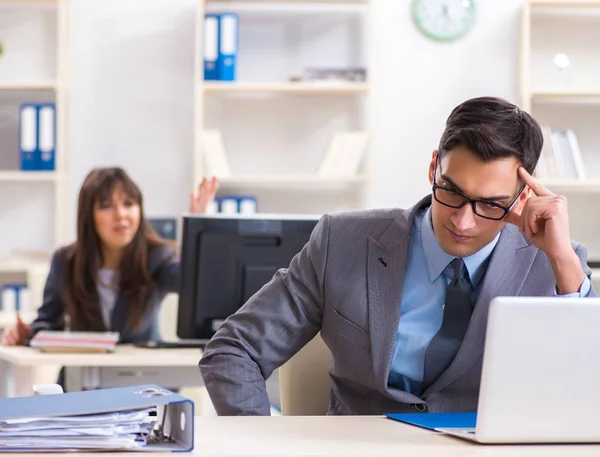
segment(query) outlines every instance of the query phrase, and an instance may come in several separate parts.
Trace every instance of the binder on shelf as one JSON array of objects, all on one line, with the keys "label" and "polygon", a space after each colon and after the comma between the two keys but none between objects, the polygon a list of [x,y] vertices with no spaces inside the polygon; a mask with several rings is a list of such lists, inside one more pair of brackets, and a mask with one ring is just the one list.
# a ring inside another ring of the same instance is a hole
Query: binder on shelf
[{"label": "binder on shelf", "polygon": [[318,169],[317,174],[321,176],[348,176],[356,174],[367,146],[368,134],[364,131],[337,132],[333,137],[331,142]]},{"label": "binder on shelf", "polygon": [[141,385],[48,395],[7,398],[0,398],[0,452],[25,451],[86,451],[191,452],[194,445],[194,404],[192,400],[155,385]]},{"label": "binder on shelf", "polygon": [[219,78],[217,63],[218,63],[219,47],[219,26],[219,14],[206,13],[204,20],[204,54],[203,58],[204,64],[204,80],[218,80]]},{"label": "binder on shelf", "polygon": [[38,164],[40,170],[49,171],[55,171],[56,133],[56,123],[55,104],[40,104],[38,107],[38,128],[39,132],[38,137],[38,141],[39,159]]},{"label": "binder on shelf", "polygon": [[0,290],[0,309],[3,311],[12,312],[16,311],[23,312],[29,312],[31,309],[30,291],[26,284],[22,283],[10,283],[8,284],[4,284]]},{"label": "binder on shelf", "polygon": [[25,103],[20,106],[19,121],[19,140],[20,154],[21,170],[26,171],[31,171],[39,169],[36,160],[38,153],[38,122],[37,105],[30,103]]},{"label": "binder on shelf", "polygon": [[539,160],[535,170],[535,175],[541,179],[563,179],[582,180],[586,179],[586,173],[578,140],[575,132],[571,129],[555,129],[548,125],[542,125],[541,128],[543,135],[543,145]]},{"label": "binder on shelf", "polygon": [[572,129],[566,129],[563,133],[566,142],[571,153],[571,156],[573,161],[573,165],[575,169],[575,173],[578,179],[586,179],[585,167],[583,161],[579,144],[578,140],[576,135]]},{"label": "binder on shelf", "polygon": [[219,80],[224,81],[236,81],[237,56],[238,40],[238,15],[235,13],[223,13],[219,15],[219,46],[218,61],[217,65],[218,69]]},{"label": "binder on shelf", "polygon": [[219,200],[219,213],[229,215],[237,214],[239,211],[239,207],[238,198],[235,196],[222,196]]},{"label": "binder on shelf", "polygon": [[258,212],[258,208],[257,201],[256,197],[252,196],[243,196],[239,198],[238,209],[240,214],[254,214]]},{"label": "binder on shelf", "polygon": [[246,215],[258,213],[257,199],[255,196],[245,195],[241,196],[235,195],[225,195],[216,198],[215,200],[217,205],[216,212],[229,215],[236,214],[244,214]]},{"label": "binder on shelf", "polygon": [[209,175],[221,177],[227,177],[231,175],[231,173],[224,145],[221,132],[220,130],[204,130],[201,134],[201,140],[204,152],[206,168],[206,174]]}]

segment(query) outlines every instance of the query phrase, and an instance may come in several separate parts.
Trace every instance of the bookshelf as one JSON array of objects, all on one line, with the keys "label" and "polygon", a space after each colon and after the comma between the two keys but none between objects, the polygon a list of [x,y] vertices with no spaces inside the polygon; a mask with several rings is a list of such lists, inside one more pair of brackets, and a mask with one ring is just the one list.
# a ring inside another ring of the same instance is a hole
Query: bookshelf
[{"label": "bookshelf", "polygon": [[[543,166],[538,178],[552,191],[568,197],[571,228],[571,237],[587,245],[590,260],[600,260],[600,217],[595,210],[595,203],[600,192],[600,156],[597,150],[600,134],[597,127],[600,116],[600,46],[600,1],[573,1],[531,0],[523,8],[521,25],[520,86],[521,106],[535,117],[544,129],[545,143],[541,161],[553,164],[550,168]],[[566,142],[557,139],[562,133],[571,131]],[[580,172],[572,174],[572,163]]]},{"label": "bookshelf", "polygon": [[[336,132],[364,132],[369,139],[370,80],[368,63],[370,4],[364,0],[244,0],[223,1],[197,0],[195,47],[194,183],[214,173],[221,181],[219,195],[253,196],[258,200],[258,212],[320,213],[360,208],[370,179],[368,138],[359,167],[349,173],[318,173]],[[204,80],[204,21],[205,13],[233,12],[238,15],[238,40],[236,77],[234,81]],[[309,80],[301,77],[307,68],[358,68],[366,69],[366,80]],[[203,131],[220,131],[229,173],[221,173],[212,171],[206,156],[212,153],[203,138]]]},{"label": "bookshelf", "polygon": [[[66,125],[67,115],[69,15],[69,0],[0,0],[0,41],[3,51],[0,55],[0,160],[0,219],[2,223],[2,236],[0,240],[0,286],[6,282],[25,281],[31,289],[33,304],[38,305],[41,299],[41,281],[46,280],[38,272],[47,270],[47,261],[32,253],[41,251],[49,253],[57,246],[67,242],[69,234],[68,189],[68,158]],[[19,127],[19,108],[22,103],[40,103],[53,102],[56,108],[55,129],[55,167],[53,171],[22,171],[19,149],[20,140]]]},{"label": "bookshelf", "polygon": [[18,171],[0,171],[0,183],[5,182],[54,182],[58,180],[59,176],[56,172],[44,171],[34,173],[30,172]]}]

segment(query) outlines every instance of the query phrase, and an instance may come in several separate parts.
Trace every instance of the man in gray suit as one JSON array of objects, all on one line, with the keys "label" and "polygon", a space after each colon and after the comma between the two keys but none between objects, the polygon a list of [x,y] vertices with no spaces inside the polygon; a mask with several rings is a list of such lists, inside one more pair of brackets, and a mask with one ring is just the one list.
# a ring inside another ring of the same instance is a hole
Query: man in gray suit
[{"label": "man in gray suit", "polygon": [[531,116],[503,99],[487,97],[468,100],[454,109],[448,119],[438,149],[433,152],[428,172],[433,192],[408,210],[370,210],[323,216],[312,234],[309,242],[294,259],[219,328],[200,361],[201,372],[214,405],[219,415],[268,415],[270,410],[264,381],[319,332],[332,353],[330,372],[332,383],[329,414],[376,414],[418,411],[476,411],[477,405],[486,322],[490,300],[497,296],[595,296],[584,246],[570,241],[566,199],[552,193],[531,176],[539,158],[543,141],[540,127]]}]

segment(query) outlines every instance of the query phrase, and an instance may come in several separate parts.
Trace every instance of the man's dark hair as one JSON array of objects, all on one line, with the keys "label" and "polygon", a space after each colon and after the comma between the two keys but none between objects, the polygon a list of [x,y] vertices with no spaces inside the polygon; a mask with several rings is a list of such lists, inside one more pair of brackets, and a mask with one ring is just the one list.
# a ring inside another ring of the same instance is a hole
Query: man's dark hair
[{"label": "man's dark hair", "polygon": [[517,106],[503,99],[494,97],[481,97],[468,100],[454,108],[447,120],[445,129],[440,140],[439,149],[440,157],[458,146],[464,146],[485,162],[514,156],[529,173],[533,173],[539,158],[543,143],[543,138],[540,126],[529,114],[523,111]]}]

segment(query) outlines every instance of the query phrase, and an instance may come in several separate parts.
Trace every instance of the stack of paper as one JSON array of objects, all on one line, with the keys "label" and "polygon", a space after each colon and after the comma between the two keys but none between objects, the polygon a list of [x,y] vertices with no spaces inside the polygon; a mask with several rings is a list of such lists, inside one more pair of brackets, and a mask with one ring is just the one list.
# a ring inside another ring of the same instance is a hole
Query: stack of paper
[{"label": "stack of paper", "polygon": [[92,450],[97,449],[108,450],[141,448],[145,446],[157,422],[157,407],[109,413],[70,416],[35,418],[24,418],[0,421],[0,451],[4,448],[28,450],[50,449],[57,450]]},{"label": "stack of paper", "polygon": [[119,338],[119,332],[82,332],[60,331],[52,331],[42,330],[33,337],[30,342],[30,346],[38,348],[43,351],[48,352],[103,352],[114,351]]}]

